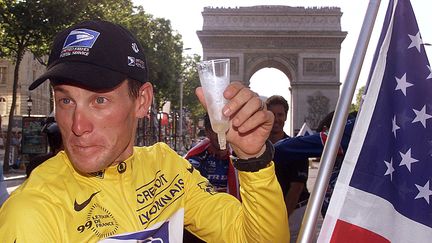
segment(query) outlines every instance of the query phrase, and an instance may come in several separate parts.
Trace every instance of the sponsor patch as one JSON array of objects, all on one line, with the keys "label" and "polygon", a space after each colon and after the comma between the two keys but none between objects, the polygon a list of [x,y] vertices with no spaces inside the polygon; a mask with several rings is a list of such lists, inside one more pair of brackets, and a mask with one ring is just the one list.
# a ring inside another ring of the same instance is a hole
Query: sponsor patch
[{"label": "sponsor patch", "polygon": [[217,193],[213,185],[208,181],[203,181],[199,183],[198,184],[198,185],[201,189],[210,194],[213,195]]},{"label": "sponsor patch", "polygon": [[128,66],[135,66],[136,65],[135,62],[135,58],[130,56],[128,56]]},{"label": "sponsor patch", "polygon": [[136,54],[137,52],[138,54],[139,50],[138,45],[136,43],[132,43],[132,48]]},{"label": "sponsor patch", "polygon": [[104,178],[104,170],[100,171],[91,173],[89,173],[89,175],[102,179]]},{"label": "sponsor patch", "polygon": [[75,29],[77,30],[72,30],[66,38],[63,47],[60,57],[64,57],[72,55],[83,55],[88,56],[90,50],[93,46],[100,34],[99,32],[88,29]]},{"label": "sponsor patch", "polygon": [[114,236],[109,239],[112,239],[118,241],[135,241],[149,243],[169,243],[169,222],[165,222],[158,228],[154,229],[150,229],[139,232],[123,234],[123,235]]},{"label": "sponsor patch", "polygon": [[94,196],[95,196],[101,191],[96,191],[98,192],[95,192],[89,196],[87,200],[83,201],[82,203],[78,203],[75,198],[74,205],[74,210],[78,212],[84,209],[91,201]]},{"label": "sponsor patch", "polygon": [[183,242],[184,216],[184,209],[180,209],[176,212],[170,215],[170,217],[163,221],[156,223],[150,227],[146,229],[134,232],[129,232],[120,234],[103,239],[99,243],[130,242],[156,243]]},{"label": "sponsor patch", "polygon": [[145,61],[141,60],[141,59],[130,56],[126,57],[128,58],[128,66],[142,68],[140,69],[145,69]]},{"label": "sponsor patch", "polygon": [[88,214],[86,223],[84,226],[80,226],[76,229],[80,232],[80,227],[84,230],[87,228],[95,233],[99,238],[103,238],[108,237],[114,235],[117,231],[119,227],[118,223],[110,212],[106,209],[97,204],[93,205]]},{"label": "sponsor patch", "polygon": [[184,182],[182,178],[180,178],[178,174],[175,178],[168,178],[162,173],[158,172],[153,180],[146,184],[136,190],[137,194],[137,201],[139,209],[137,209],[139,221],[146,227],[158,218],[161,213],[172,204],[182,197],[184,193]]}]

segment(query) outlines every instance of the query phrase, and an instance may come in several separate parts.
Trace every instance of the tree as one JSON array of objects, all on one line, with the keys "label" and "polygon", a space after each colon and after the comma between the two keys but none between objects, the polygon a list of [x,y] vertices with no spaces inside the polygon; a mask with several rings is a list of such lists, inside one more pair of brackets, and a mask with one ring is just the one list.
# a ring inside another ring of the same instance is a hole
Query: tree
[{"label": "tree", "polygon": [[350,112],[355,111],[359,111],[359,110],[363,97],[366,86],[362,86],[358,91],[356,95],[356,101],[355,105],[353,102],[351,105]]},{"label": "tree", "polygon": [[183,44],[181,40],[181,35],[172,30],[170,21],[162,18],[153,18],[153,16],[145,13],[142,7],[137,7],[136,13],[130,17],[130,21],[125,26],[136,35],[144,49],[148,63],[149,69],[149,78],[153,85],[155,90],[155,99],[157,108],[161,107],[166,101],[170,100],[177,104],[179,99],[172,99],[177,98],[176,91],[178,88],[178,81],[182,72],[182,56]]},{"label": "tree", "polygon": [[19,68],[23,57],[26,51],[31,51],[37,58],[47,54],[54,35],[62,29],[76,22],[90,17],[98,19],[119,19],[132,13],[132,3],[128,0],[119,1],[111,0],[100,1],[94,0],[90,1],[44,0],[34,1],[30,0],[26,1],[8,0],[4,0],[0,2],[0,57],[8,58],[13,61],[15,65],[13,83],[12,98],[12,102],[9,114],[9,124],[6,137],[5,147],[4,172],[9,170],[9,155],[11,139],[13,115],[15,114],[17,91],[19,76]]},{"label": "tree", "polygon": [[183,102],[185,107],[190,111],[191,117],[195,124],[203,117],[206,111],[202,106],[195,94],[195,89],[200,86],[200,82],[198,72],[196,67],[197,63],[201,61],[201,57],[198,55],[194,55],[193,57],[187,56],[184,60],[183,66],[184,68],[183,74],[184,76],[184,93]]}]

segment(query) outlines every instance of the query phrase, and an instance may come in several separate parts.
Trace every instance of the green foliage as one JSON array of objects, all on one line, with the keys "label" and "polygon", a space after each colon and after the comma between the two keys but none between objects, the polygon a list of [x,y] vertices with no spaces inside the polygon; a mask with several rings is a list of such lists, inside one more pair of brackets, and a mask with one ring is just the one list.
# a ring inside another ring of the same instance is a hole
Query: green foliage
[{"label": "green foliage", "polygon": [[36,1],[30,0],[26,1],[8,0],[0,1],[0,57],[8,57],[15,61],[18,56],[18,52],[23,51],[30,50],[37,58],[48,54],[54,36],[61,30],[73,24],[89,19],[103,19],[118,22],[127,21],[133,10],[131,0],[97,0],[85,1],[81,0],[77,1],[59,0],[40,0]]},{"label": "green foliage", "polygon": [[184,93],[183,100],[184,105],[189,111],[193,120],[194,120],[195,124],[197,123],[199,119],[203,117],[205,113],[205,109],[202,106],[195,94],[195,89],[200,86],[199,75],[196,66],[199,61],[201,61],[201,57],[198,55],[194,55],[193,57],[187,56],[184,60],[183,66],[184,68],[183,74],[184,76],[184,88],[183,95]]},{"label": "green foliage", "polygon": [[360,105],[362,101],[362,97],[364,93],[366,86],[362,86],[358,91],[356,95],[356,102],[355,104],[351,104],[350,111],[350,112],[355,111],[359,111]]},{"label": "green foliage", "polygon": [[[85,1],[72,1],[76,4],[80,6],[78,8],[80,11],[75,21],[77,23],[86,20],[97,19],[101,19],[124,25],[126,23],[130,21],[130,17],[133,13],[134,8],[131,0],[89,0]],[[72,2],[71,0],[67,2]]]},{"label": "green foliage", "polygon": [[178,80],[181,75],[182,69],[181,70],[183,43],[180,35],[172,30],[170,21],[162,18],[153,18],[153,16],[145,13],[142,7],[138,7],[135,14],[131,15],[126,27],[136,35],[144,49],[148,61],[149,71],[149,78],[154,86],[155,94],[155,100],[158,107],[161,107],[165,101],[172,100],[179,97],[176,95],[178,88]]}]

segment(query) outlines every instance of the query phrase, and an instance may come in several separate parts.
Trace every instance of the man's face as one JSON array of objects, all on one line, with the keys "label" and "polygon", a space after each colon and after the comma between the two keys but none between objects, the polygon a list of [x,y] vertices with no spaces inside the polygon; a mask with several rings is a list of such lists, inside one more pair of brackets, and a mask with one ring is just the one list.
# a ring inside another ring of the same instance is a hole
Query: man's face
[{"label": "man's face", "polygon": [[126,81],[111,91],[100,93],[69,85],[58,85],[54,86],[54,90],[56,114],[56,119],[61,132],[65,150],[74,167],[81,172],[88,173],[99,171],[107,167],[112,164],[116,164],[126,159],[132,154],[138,115],[142,115],[140,109],[140,102],[130,97],[128,93],[128,83]]},{"label": "man's face", "polygon": [[287,115],[284,110],[284,108],[282,105],[278,104],[274,104],[267,107],[267,109],[271,111],[274,115],[275,119],[274,120],[274,124],[271,132],[274,133],[278,133],[282,131],[286,120],[287,119]]}]

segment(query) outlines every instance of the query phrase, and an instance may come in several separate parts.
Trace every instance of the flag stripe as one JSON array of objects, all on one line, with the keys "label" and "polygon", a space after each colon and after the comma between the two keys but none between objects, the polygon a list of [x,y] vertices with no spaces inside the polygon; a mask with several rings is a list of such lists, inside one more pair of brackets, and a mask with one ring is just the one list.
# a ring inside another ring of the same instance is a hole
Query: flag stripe
[{"label": "flag stripe", "polygon": [[[422,242],[417,239],[426,239],[430,238],[430,228],[422,224],[414,222],[406,217],[398,213],[393,213],[394,209],[393,205],[386,200],[372,194],[350,187],[347,192],[347,195],[344,199],[344,206],[338,218],[335,218],[330,210],[334,209],[334,207],[330,207],[325,218],[321,232],[319,242],[329,242],[331,238],[332,228],[336,227],[336,223],[338,219],[358,226],[381,235],[392,242],[402,242],[406,243],[413,242]],[[333,221],[333,227],[329,227],[328,221]],[[326,239],[323,238],[326,234],[327,233]]]},{"label": "flag stripe", "polygon": [[342,220],[337,220],[333,235],[330,242],[333,243],[341,242],[348,243],[366,242],[381,243],[390,243],[390,241],[379,235],[373,232],[363,228],[356,226],[358,225],[351,224]]}]

